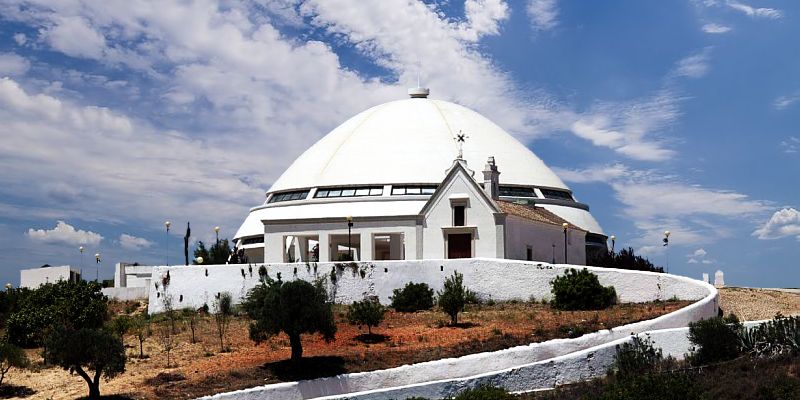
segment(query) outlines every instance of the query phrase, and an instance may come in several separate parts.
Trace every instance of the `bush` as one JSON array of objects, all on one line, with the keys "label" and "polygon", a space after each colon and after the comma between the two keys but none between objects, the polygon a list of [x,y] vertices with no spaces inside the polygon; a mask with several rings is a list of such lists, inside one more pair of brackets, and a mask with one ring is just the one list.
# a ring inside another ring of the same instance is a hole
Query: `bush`
[{"label": "bush", "polygon": [[0,345],[0,385],[2,385],[4,379],[11,367],[24,368],[29,365],[29,361],[24,351],[19,347],[7,342],[2,342]]},{"label": "bush", "polygon": [[607,308],[616,303],[616,290],[612,287],[603,287],[600,283],[596,275],[588,271],[588,269],[577,270],[570,268],[565,275],[556,277],[551,283],[553,296],[552,305],[554,308],[564,310],[598,310]]},{"label": "bush", "polygon": [[233,307],[233,302],[232,295],[227,292],[222,292],[214,302],[214,313],[213,315],[220,344],[220,351],[223,352],[226,350],[225,343],[225,339],[227,331],[230,325],[231,318],[234,314]]},{"label": "bush", "polygon": [[361,301],[352,303],[348,310],[348,319],[351,324],[356,325],[366,325],[368,328],[368,334],[372,336],[371,328],[379,325],[383,320],[386,309],[378,301],[367,299]]},{"label": "bush", "polygon": [[742,350],[747,352],[756,357],[762,357],[773,358],[783,355],[796,354],[800,353],[800,316],[788,317],[784,317],[779,313],[772,320],[748,329],[745,328],[740,331],[740,339]]},{"label": "bush", "polygon": [[103,295],[99,283],[83,281],[76,282],[60,281],[56,283],[45,284],[36,289],[31,291],[20,301],[18,309],[9,318],[7,328],[7,335],[10,342],[23,347],[34,347],[41,346],[47,333],[52,331],[56,328],[73,329],[81,328],[100,329],[108,318],[107,297]]},{"label": "bush", "polygon": [[730,360],[738,357],[741,353],[739,336],[742,331],[742,326],[734,314],[724,318],[716,317],[689,323],[689,339],[692,344],[691,353],[688,360],[692,365],[705,365],[717,362]]},{"label": "bush", "polygon": [[453,400],[511,400],[515,398],[504,389],[488,385],[483,385],[476,388],[463,391],[453,398]]},{"label": "bush", "polygon": [[446,314],[450,315],[451,325],[456,325],[458,313],[462,311],[467,303],[468,291],[463,284],[463,275],[455,271],[453,275],[445,280],[443,290],[438,293],[438,304]]},{"label": "bush", "polygon": [[656,266],[646,258],[641,256],[635,255],[633,248],[621,249],[618,253],[606,251],[602,251],[595,253],[587,253],[587,265],[609,268],[613,268],[631,270],[649,271],[663,273],[664,271],[663,267]]},{"label": "bush", "polygon": [[[61,330],[51,333],[46,340],[45,358],[71,372],[75,372],[84,379],[89,387],[89,399],[100,398],[99,384],[101,375],[109,379],[124,371],[126,358],[122,340],[113,334],[100,329],[90,329],[84,328],[77,330]],[[93,376],[88,375],[93,372]]]},{"label": "bush", "polygon": [[434,304],[434,290],[424,283],[417,283],[409,282],[401,289],[395,289],[393,292],[391,307],[400,312],[414,312],[422,310],[428,310],[432,308]]},{"label": "bush", "polygon": [[616,376],[622,379],[626,379],[638,376],[642,374],[659,373],[669,368],[669,366],[674,366],[678,363],[670,356],[665,360],[661,349],[654,347],[651,338],[647,336],[643,339],[635,335],[631,337],[631,341],[616,346],[616,352],[613,370]]},{"label": "bush", "polygon": [[289,338],[291,347],[291,359],[296,362],[302,358],[302,352],[301,333],[321,333],[326,341],[332,341],[335,335],[336,327],[333,317],[332,305],[328,300],[328,296],[322,280],[318,280],[313,285],[305,281],[297,280],[285,283],[280,280],[272,280],[267,277],[261,284],[250,290],[242,305],[248,316],[254,320],[250,325],[249,331],[251,339],[258,343],[281,332],[285,332]]}]

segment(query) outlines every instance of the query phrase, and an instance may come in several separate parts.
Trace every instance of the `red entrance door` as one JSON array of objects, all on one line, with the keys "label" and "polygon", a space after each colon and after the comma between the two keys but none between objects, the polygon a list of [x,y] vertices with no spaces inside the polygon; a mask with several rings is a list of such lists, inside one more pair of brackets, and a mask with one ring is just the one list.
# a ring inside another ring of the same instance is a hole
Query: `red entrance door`
[{"label": "red entrance door", "polygon": [[465,258],[472,258],[472,234],[468,233],[463,234],[448,234],[448,259]]}]

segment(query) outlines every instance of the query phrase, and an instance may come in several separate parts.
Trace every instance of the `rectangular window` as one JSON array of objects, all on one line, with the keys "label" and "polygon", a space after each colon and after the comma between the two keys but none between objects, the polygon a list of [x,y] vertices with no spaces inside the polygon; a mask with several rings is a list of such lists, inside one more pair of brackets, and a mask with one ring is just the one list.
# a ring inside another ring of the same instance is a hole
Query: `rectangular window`
[{"label": "rectangular window", "polygon": [[372,196],[381,196],[383,193],[383,188],[371,188],[369,192],[369,195]]},{"label": "rectangular window", "polygon": [[533,261],[533,250],[531,246],[527,246],[526,251],[526,260],[529,261]]},{"label": "rectangular window", "polygon": [[547,189],[541,189],[541,191],[545,198],[550,199],[556,199],[572,201],[573,199],[570,193],[566,191],[561,190]]},{"label": "rectangular window", "polygon": [[405,189],[405,187],[393,187],[392,190],[392,195],[404,195],[406,194]]},{"label": "rectangular window", "polygon": [[343,191],[342,189],[341,196],[344,197],[351,197],[355,195],[355,189],[344,189]]},{"label": "rectangular window", "polygon": [[368,196],[370,193],[370,189],[368,188],[360,188],[356,190],[355,195],[358,196]]},{"label": "rectangular window", "polygon": [[436,191],[436,186],[392,186],[392,195],[431,195]]},{"label": "rectangular window", "polygon": [[465,226],[465,211],[466,207],[463,205],[455,205],[451,208],[453,208],[453,226]]},{"label": "rectangular window", "polygon": [[287,201],[297,200],[301,200],[306,198],[309,192],[307,189],[302,191],[297,191],[280,193],[276,193],[271,196],[269,203],[273,203]]},{"label": "rectangular window", "polygon": [[500,186],[499,191],[499,195],[505,197],[537,197],[533,189],[534,188],[526,187],[501,186]]}]

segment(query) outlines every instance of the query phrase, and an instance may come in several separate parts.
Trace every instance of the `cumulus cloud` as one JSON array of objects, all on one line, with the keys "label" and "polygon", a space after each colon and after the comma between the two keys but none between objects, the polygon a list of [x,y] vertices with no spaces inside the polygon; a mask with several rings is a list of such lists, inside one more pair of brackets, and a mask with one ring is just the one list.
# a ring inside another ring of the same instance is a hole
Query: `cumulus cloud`
[{"label": "cumulus cloud", "polygon": [[502,0],[466,0],[464,6],[467,23],[461,25],[461,33],[463,38],[470,41],[476,41],[481,37],[485,35],[497,35],[499,32],[499,27],[500,23],[508,18],[509,14],[509,9],[507,4]]},{"label": "cumulus cloud", "polygon": [[774,108],[778,110],[783,110],[789,107],[800,99],[800,92],[795,92],[795,93],[788,95],[781,96],[775,99],[773,103]]},{"label": "cumulus cloud", "polygon": [[792,136],[780,142],[780,146],[784,153],[791,154],[798,153],[800,150],[800,138]]},{"label": "cumulus cloud", "polygon": [[86,20],[80,17],[59,17],[55,19],[55,25],[49,29],[43,31],[42,35],[45,39],[53,48],[66,54],[75,57],[98,58],[102,56],[106,46],[106,42],[104,36],[93,28]]},{"label": "cumulus cloud", "polygon": [[526,9],[528,15],[531,21],[531,24],[534,30],[539,31],[546,31],[554,29],[558,24],[558,9],[557,0],[529,0]]},{"label": "cumulus cloud", "polygon": [[36,229],[30,228],[26,234],[30,239],[46,243],[58,243],[72,245],[90,245],[97,246],[104,237],[94,232],[77,229],[63,221],[59,220],[54,228],[49,230],[45,229]]},{"label": "cumulus cloud", "polygon": [[27,36],[23,33],[17,33],[13,35],[13,37],[14,41],[18,44],[16,45],[22,46],[26,44],[27,42]]},{"label": "cumulus cloud", "polygon": [[722,34],[730,32],[732,28],[728,26],[715,23],[710,23],[703,25],[702,30],[707,33],[712,34]]},{"label": "cumulus cloud", "polygon": [[139,250],[151,247],[154,243],[146,239],[130,235],[124,233],[120,235],[119,240],[120,246],[126,249],[131,250]]},{"label": "cumulus cloud", "polygon": [[740,2],[734,1],[728,1],[727,4],[730,8],[743,13],[750,17],[755,18],[780,19],[783,15],[782,11],[776,9],[770,8],[759,8],[748,5]]},{"label": "cumulus cloud", "polygon": [[30,67],[28,60],[14,53],[0,53],[0,77],[24,75]]},{"label": "cumulus cloud", "polygon": [[699,248],[692,253],[687,255],[688,260],[687,261],[688,264],[712,264],[717,261],[708,257],[708,253],[704,248]]},{"label": "cumulus cloud", "polygon": [[790,207],[786,207],[774,213],[766,223],[762,226],[754,231],[752,235],[763,240],[777,239],[792,236],[796,236],[800,241],[800,211]]},{"label": "cumulus cloud", "polygon": [[553,168],[554,172],[564,181],[574,183],[582,183],[601,182],[608,183],[624,176],[630,172],[625,165],[617,163],[612,165],[598,166],[579,170],[559,168],[557,167]]}]

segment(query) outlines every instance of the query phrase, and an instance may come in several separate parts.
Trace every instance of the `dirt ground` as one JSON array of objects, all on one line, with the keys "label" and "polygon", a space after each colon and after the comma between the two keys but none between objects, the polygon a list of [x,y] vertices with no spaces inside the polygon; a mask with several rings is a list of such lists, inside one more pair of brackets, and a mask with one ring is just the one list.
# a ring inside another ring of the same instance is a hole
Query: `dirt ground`
[{"label": "dirt ground", "polygon": [[[196,334],[198,343],[191,343],[191,334],[187,324],[181,321],[170,356],[172,364],[168,369],[157,327],[153,327],[154,334],[144,342],[144,351],[148,358],[138,359],[138,341],[130,336],[124,337],[129,357],[125,373],[100,385],[103,395],[117,394],[137,399],[183,399],[277,382],[394,367],[400,365],[499,349],[561,337],[579,336],[584,333],[652,318],[686,306],[688,302],[665,302],[667,303],[624,304],[602,311],[565,312],[553,310],[547,305],[531,303],[502,303],[489,306],[471,306],[459,318],[462,323],[457,327],[449,327],[444,313],[436,311],[412,313],[387,312],[385,321],[372,332],[381,336],[364,343],[366,329],[346,324],[345,307],[336,307],[337,329],[336,340],[328,344],[317,335],[303,336],[305,364],[298,369],[289,367],[285,361],[291,355],[288,340],[283,334],[257,346],[249,339],[246,318],[234,318],[228,336],[229,351],[221,352],[215,325],[210,317],[200,318]],[[41,367],[40,350],[29,350],[30,357],[40,366],[24,371],[11,370],[7,377],[9,383],[36,391],[27,397],[33,399],[66,399],[87,395],[87,386],[81,378],[58,368]]]},{"label": "dirt ground", "polygon": [[777,312],[781,312],[784,315],[800,315],[800,293],[796,292],[753,288],[739,288],[732,287],[720,289],[720,306],[726,314],[734,313],[741,321],[748,321],[770,319],[774,317]]}]

